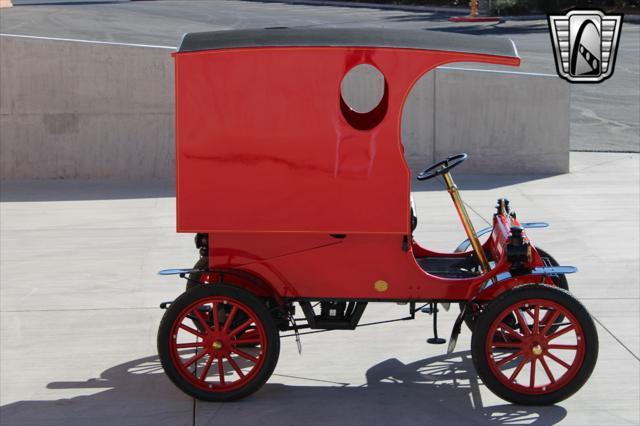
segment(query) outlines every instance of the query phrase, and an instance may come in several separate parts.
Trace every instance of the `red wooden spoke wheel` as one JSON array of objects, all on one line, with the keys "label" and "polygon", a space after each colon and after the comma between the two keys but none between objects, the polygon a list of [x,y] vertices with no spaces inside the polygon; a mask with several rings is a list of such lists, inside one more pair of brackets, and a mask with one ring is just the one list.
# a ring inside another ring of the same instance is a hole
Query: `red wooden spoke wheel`
[{"label": "red wooden spoke wheel", "polygon": [[225,284],[213,284],[192,289],[182,295],[172,303],[163,318],[158,335],[158,349],[163,366],[169,377],[180,389],[197,398],[212,401],[231,400],[243,397],[255,391],[265,383],[275,368],[279,353],[279,336],[272,317],[260,300],[245,290]]},{"label": "red wooden spoke wheel", "polygon": [[[598,350],[598,339],[594,323],[584,307],[571,294],[556,287],[537,284],[520,287],[508,292],[490,304],[480,316],[472,340],[473,359],[479,374],[486,386],[502,398],[519,404],[551,404],[566,398],[575,392],[584,384],[594,368]],[[509,318],[515,318],[516,326],[509,325]]]},{"label": "red wooden spoke wheel", "polygon": [[[553,302],[540,299],[534,299],[516,303],[503,312],[507,315],[515,315],[519,327],[515,329],[506,324],[503,318],[495,319],[490,328],[494,333],[494,339],[487,339],[486,348],[489,365],[495,375],[508,387],[516,391],[532,394],[551,392],[569,382],[577,373],[584,357],[585,348],[582,328],[565,308]],[[564,315],[564,321],[557,331],[551,333],[550,329],[560,315]],[[540,377],[536,368],[544,369],[544,377]],[[502,334],[502,339],[495,338]]]}]

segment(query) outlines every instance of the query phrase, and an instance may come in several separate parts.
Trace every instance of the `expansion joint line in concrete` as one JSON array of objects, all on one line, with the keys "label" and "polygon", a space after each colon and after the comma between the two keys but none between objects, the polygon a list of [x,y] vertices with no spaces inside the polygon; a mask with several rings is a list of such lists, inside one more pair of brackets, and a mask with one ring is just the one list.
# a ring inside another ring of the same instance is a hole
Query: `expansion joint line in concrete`
[{"label": "expansion joint line in concrete", "polygon": [[628,352],[638,361],[640,361],[640,357],[637,355],[627,346],[612,332],[598,319],[594,316],[592,314],[592,318],[614,339]]}]

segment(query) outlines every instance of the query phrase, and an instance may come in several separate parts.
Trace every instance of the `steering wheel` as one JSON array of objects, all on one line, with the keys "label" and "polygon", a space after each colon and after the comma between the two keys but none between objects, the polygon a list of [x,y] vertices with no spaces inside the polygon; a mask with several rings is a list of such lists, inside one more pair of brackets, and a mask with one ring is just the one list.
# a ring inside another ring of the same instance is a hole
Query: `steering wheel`
[{"label": "steering wheel", "polygon": [[420,181],[427,180],[445,173],[457,166],[466,160],[469,156],[465,153],[461,153],[447,158],[434,164],[417,175],[417,179]]}]

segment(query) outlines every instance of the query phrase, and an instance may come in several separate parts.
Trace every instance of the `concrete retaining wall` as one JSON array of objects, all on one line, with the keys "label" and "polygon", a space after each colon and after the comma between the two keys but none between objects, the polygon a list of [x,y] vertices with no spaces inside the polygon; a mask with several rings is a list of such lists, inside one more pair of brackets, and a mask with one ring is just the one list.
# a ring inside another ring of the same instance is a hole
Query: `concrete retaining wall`
[{"label": "concrete retaining wall", "polygon": [[[0,179],[44,179],[153,178],[174,176],[174,126],[173,71],[170,50],[159,48],[0,36]],[[563,173],[569,170],[569,86],[557,78],[533,75],[440,68],[419,80],[408,100],[403,118],[403,140],[409,164],[417,170],[442,157],[464,151],[472,156],[463,169],[470,173]]]},{"label": "concrete retaining wall", "polygon": [[558,78],[505,73],[477,72],[449,69],[438,69],[435,78],[435,100],[437,107],[435,111],[434,155],[437,159],[454,152],[466,152],[471,156],[474,169],[492,173],[563,173],[569,171],[570,85]]},{"label": "concrete retaining wall", "polygon": [[544,174],[565,173],[569,171],[570,86],[554,76],[547,76],[508,72],[498,72],[442,67],[425,76],[416,84],[405,105],[402,133],[408,162],[413,170],[418,170],[428,164],[460,152],[467,152],[470,156],[463,169],[465,173],[499,174]]},{"label": "concrete retaining wall", "polygon": [[1,179],[87,178],[150,178],[171,176],[174,172],[174,134],[173,71],[170,50],[114,45],[19,38],[4,36],[0,38],[0,161]]}]

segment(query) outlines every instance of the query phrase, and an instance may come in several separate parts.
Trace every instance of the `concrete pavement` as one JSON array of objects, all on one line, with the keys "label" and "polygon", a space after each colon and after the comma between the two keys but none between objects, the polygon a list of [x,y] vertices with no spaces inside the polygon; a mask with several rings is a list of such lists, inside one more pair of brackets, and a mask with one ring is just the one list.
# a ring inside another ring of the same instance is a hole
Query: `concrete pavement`
[{"label": "concrete pavement", "polygon": [[[174,278],[156,276],[157,269],[190,266],[197,256],[190,234],[175,234],[173,182],[1,182],[0,270],[0,424],[5,425],[215,425],[336,425],[493,424],[640,425],[640,337],[637,329],[640,318],[639,155],[630,154],[572,153],[572,174],[556,176],[479,177],[456,174],[464,198],[483,218],[490,218],[496,197],[508,195],[522,220],[548,220],[551,229],[529,231],[534,242],[552,253],[562,264],[577,265],[581,272],[568,278],[572,290],[597,318],[601,354],[593,376],[581,391],[556,407],[523,407],[510,405],[491,394],[477,379],[469,357],[469,333],[464,330],[454,355],[444,355],[446,347],[425,344],[431,332],[431,320],[425,314],[412,321],[304,336],[302,357],[291,339],[284,339],[277,371],[261,391],[241,402],[222,404],[195,402],[181,393],[164,376],[155,355],[155,335],[162,312],[157,306],[160,301],[171,300],[182,291],[183,283]],[[452,250],[464,236],[446,192],[435,182],[424,182],[413,188],[420,220],[416,238],[431,249]],[[375,304],[366,310],[362,323],[406,316],[406,306]],[[441,318],[441,334],[448,335],[455,316],[454,309]],[[484,222],[476,216],[472,218],[478,227]]]},{"label": "concrete pavement", "polygon": [[[278,2],[223,0],[158,0],[151,2],[107,2],[100,4],[68,4],[29,6],[18,6],[0,13],[0,32],[39,36],[176,46],[185,32],[281,26],[298,27],[380,27],[426,29],[484,35],[500,35],[513,38],[523,59],[521,71],[556,75],[546,20],[535,17],[511,19],[499,24],[454,24],[447,21],[448,17],[460,13],[443,11],[393,10],[377,7],[290,4]],[[640,87],[637,82],[640,71],[640,26],[637,19],[626,17],[624,23],[614,76],[600,85],[572,85],[571,122],[571,146],[573,150],[626,151],[638,152],[640,148]]]}]

